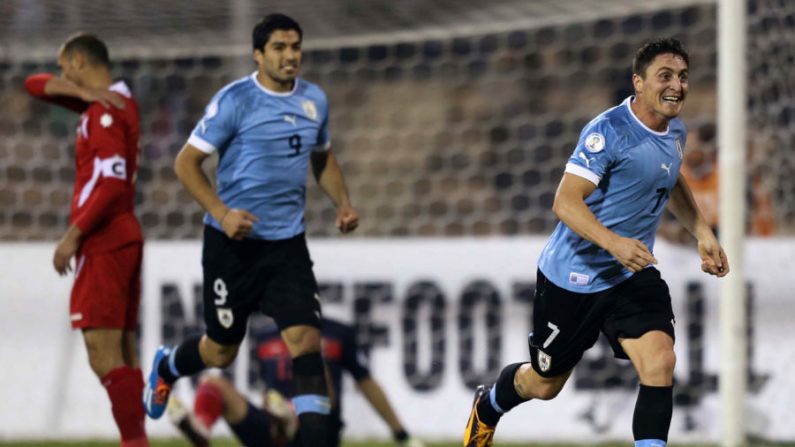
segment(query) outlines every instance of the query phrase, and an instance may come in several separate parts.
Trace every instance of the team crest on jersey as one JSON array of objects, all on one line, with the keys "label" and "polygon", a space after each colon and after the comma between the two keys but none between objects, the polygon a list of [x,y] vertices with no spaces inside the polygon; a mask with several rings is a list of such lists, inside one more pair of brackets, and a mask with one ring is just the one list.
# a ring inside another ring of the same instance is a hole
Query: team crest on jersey
[{"label": "team crest on jersey", "polygon": [[543,372],[548,371],[551,367],[551,357],[547,354],[540,350],[538,350],[537,358],[539,369]]},{"label": "team crest on jersey", "polygon": [[217,313],[218,319],[220,323],[224,328],[229,329],[233,325],[234,321],[234,316],[231,310],[223,308],[218,308]]},{"label": "team crest on jersey", "polygon": [[302,103],[303,109],[307,116],[308,117],[313,120],[317,120],[317,116],[318,114],[316,106],[314,101],[308,100],[304,100]]},{"label": "team crest on jersey", "polygon": [[683,149],[682,147],[680,138],[676,138],[675,143],[678,155],[679,155],[680,161],[683,157]]},{"label": "team crest on jersey", "polygon": [[107,128],[111,126],[113,124],[113,120],[112,116],[108,113],[104,113],[100,118],[100,124],[103,128]]},{"label": "team crest on jersey", "polygon": [[588,151],[592,153],[597,153],[603,150],[605,146],[605,138],[602,134],[598,133],[591,133],[586,137],[585,142],[585,146]]}]

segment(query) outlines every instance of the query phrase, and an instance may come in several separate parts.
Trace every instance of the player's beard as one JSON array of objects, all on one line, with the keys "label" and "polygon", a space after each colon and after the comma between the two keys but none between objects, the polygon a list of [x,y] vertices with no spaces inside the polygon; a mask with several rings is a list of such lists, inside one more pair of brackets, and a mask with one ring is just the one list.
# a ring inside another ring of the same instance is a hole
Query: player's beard
[{"label": "player's beard", "polygon": [[269,78],[275,82],[280,84],[286,87],[288,86],[292,86],[296,79],[298,75],[298,71],[297,67],[294,74],[286,74],[282,72],[281,68],[278,68],[274,70],[266,70],[266,74]]}]

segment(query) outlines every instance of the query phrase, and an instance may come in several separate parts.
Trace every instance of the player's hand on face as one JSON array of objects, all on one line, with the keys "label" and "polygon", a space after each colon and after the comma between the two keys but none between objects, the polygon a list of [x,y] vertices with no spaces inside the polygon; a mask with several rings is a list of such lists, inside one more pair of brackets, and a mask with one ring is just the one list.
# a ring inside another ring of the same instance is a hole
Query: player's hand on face
[{"label": "player's hand on face", "polygon": [[53,260],[53,266],[60,276],[64,276],[72,270],[70,263],[71,258],[75,255],[79,247],[79,242],[71,238],[64,237],[58,244],[54,253]]},{"label": "player's hand on face", "polygon": [[712,237],[698,241],[698,249],[699,255],[702,261],[701,267],[703,272],[719,277],[724,277],[729,273],[730,267],[725,253],[713,235]]},{"label": "player's hand on face", "polygon": [[124,109],[125,105],[122,96],[115,92],[105,89],[83,88],[81,91],[81,99],[87,102],[98,102],[107,108],[114,107],[118,109]]},{"label": "player's hand on face", "polygon": [[341,232],[345,234],[354,231],[358,226],[359,216],[357,211],[350,206],[339,206],[337,210],[336,226],[339,230]]},{"label": "player's hand on face", "polygon": [[638,240],[624,237],[619,237],[618,239],[609,250],[612,255],[624,266],[632,272],[636,273],[642,270],[651,264],[657,264],[657,260],[648,249],[645,244]]},{"label": "player's hand on face", "polygon": [[242,209],[234,208],[228,210],[220,222],[224,232],[229,238],[236,240],[240,240],[246,237],[252,230],[254,224],[258,219],[254,214]]}]

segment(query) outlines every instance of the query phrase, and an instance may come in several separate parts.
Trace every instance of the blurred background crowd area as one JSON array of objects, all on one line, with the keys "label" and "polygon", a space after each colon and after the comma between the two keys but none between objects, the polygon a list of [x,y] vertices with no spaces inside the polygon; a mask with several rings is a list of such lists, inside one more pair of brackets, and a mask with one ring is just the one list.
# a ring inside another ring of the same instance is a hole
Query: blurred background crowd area
[{"label": "blurred background crowd area", "polygon": [[[147,239],[199,239],[202,211],[173,175],[173,161],[213,94],[227,83],[252,72],[250,29],[263,14],[278,11],[293,15],[305,28],[303,77],[322,86],[330,98],[332,139],[355,205],[363,216],[357,237],[525,235],[549,233],[557,222],[550,209],[558,182],[583,126],[593,117],[632,94],[631,63],[635,49],[651,37],[674,36],[683,41],[691,53],[690,91],[683,118],[690,129],[684,170],[708,219],[717,227],[717,99],[716,6],[714,1],[544,0],[531,2],[515,0],[363,1],[276,1],[263,4],[242,0],[226,2],[199,0],[181,7],[179,2],[10,0],[0,5],[0,240],[57,240],[67,226],[73,176],[75,114],[29,99],[22,85],[27,74],[43,71],[57,72],[55,60],[59,43],[75,30],[93,31],[109,43],[114,75],[127,81],[140,105],[142,140],[137,206]],[[794,104],[795,2],[752,0],[749,4],[749,54],[747,188],[748,232],[755,235],[795,234],[795,159],[790,155],[795,141]],[[335,211],[317,186],[310,184],[306,218],[309,236],[333,236]],[[667,220],[660,231],[670,239],[686,242],[687,237]]]}]

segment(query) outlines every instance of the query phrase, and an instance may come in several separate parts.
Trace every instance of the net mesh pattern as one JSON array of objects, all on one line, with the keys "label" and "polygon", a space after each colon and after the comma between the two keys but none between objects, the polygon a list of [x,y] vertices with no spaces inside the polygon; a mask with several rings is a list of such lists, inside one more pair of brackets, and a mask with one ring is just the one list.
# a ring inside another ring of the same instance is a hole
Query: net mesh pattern
[{"label": "net mesh pattern", "polygon": [[[302,76],[321,85],[330,97],[332,144],[344,171],[353,200],[362,217],[359,236],[515,235],[550,232],[556,221],[550,210],[562,170],[583,126],[598,113],[631,95],[630,64],[635,49],[646,39],[663,35],[681,38],[691,53],[691,88],[683,119],[693,129],[714,126],[716,107],[716,8],[712,3],[541,25],[531,24],[506,31],[378,41],[371,44],[307,45]],[[114,65],[114,74],[130,83],[141,109],[143,149],[136,206],[148,239],[199,238],[202,211],[173,175],[173,161],[212,95],[225,84],[254,70],[245,42],[239,55],[203,54],[200,47],[181,56],[126,55],[121,41],[135,40],[123,34],[113,39],[121,49]],[[0,238],[7,240],[57,239],[66,227],[73,176],[73,144],[76,115],[29,99],[21,86],[26,75],[39,71],[58,71],[52,60],[14,56],[0,60],[0,203]],[[795,4],[760,0],[751,3],[749,113],[751,131],[748,172],[757,188],[749,191],[749,202],[757,192],[771,196],[776,232],[792,234],[795,211],[793,160],[788,154],[794,142],[792,78]],[[307,209],[307,232],[314,237],[334,235],[334,209],[316,185],[310,185]],[[470,25],[504,18],[513,2],[507,2],[487,15],[471,13]],[[229,25],[226,14],[206,27],[209,34],[219,32]],[[464,21],[466,8],[451,7],[452,15]],[[106,23],[107,27],[124,26],[123,14]],[[401,15],[381,11],[401,24]],[[200,29],[202,21],[195,17],[189,24]],[[174,26],[154,20],[153,28]],[[14,26],[39,26],[34,22],[21,22]],[[322,27],[319,35],[334,38]]]}]

